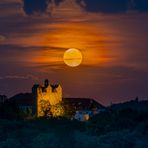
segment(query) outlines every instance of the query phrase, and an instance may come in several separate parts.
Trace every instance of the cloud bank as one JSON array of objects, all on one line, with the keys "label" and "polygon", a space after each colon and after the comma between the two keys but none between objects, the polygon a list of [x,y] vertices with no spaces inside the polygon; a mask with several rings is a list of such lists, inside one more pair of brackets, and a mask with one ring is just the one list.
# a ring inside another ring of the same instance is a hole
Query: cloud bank
[{"label": "cloud bank", "polygon": [[43,14],[48,12],[49,5],[57,6],[64,0],[23,0],[23,6],[24,12],[28,15],[32,15],[37,13],[39,14]]},{"label": "cloud bank", "polygon": [[[75,0],[78,5],[84,10],[88,12],[108,13],[123,13],[128,11],[129,10],[137,11],[142,12],[148,12],[148,1],[146,0],[109,0]],[[49,14],[51,13],[53,8],[59,6],[63,1],[67,1],[65,0],[22,0],[23,2],[23,9],[26,15],[43,14]]]},{"label": "cloud bank", "polygon": [[143,12],[147,12],[148,10],[148,1],[146,0],[119,0],[121,1],[115,0],[92,0],[94,1],[90,0],[76,0],[76,1],[81,7],[83,9],[88,12],[92,12],[109,13],[122,13],[126,12],[131,9],[132,10]]}]

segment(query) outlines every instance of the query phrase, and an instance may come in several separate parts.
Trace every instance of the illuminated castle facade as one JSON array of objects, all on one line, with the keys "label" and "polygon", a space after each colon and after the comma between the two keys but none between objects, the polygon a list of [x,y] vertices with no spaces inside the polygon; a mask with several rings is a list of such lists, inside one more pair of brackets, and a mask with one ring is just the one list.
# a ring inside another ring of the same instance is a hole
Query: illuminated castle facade
[{"label": "illuminated castle facade", "polygon": [[35,101],[34,102],[34,107],[33,111],[36,116],[39,117],[40,117],[44,116],[50,105],[55,105],[62,101],[62,87],[58,84],[54,85],[50,85],[48,81],[49,80],[45,80],[44,86],[38,85],[34,85],[32,89],[32,93]]}]

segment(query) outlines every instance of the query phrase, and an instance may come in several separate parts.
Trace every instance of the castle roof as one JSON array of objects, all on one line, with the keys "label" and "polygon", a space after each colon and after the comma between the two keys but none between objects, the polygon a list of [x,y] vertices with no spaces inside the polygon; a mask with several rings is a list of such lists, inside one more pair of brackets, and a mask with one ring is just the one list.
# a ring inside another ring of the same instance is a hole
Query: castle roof
[{"label": "castle roof", "polygon": [[[72,105],[76,110],[89,110],[94,108],[101,109],[105,109],[105,107],[93,99],[89,98],[63,98],[62,101],[63,99],[64,103]],[[20,106],[32,106],[34,103],[34,98],[32,93],[21,93],[19,94],[18,94],[14,96],[9,99],[10,101],[14,101]],[[57,84],[54,88],[53,86],[54,89],[58,87],[58,86]]]},{"label": "castle roof", "polygon": [[32,106],[33,105],[34,97],[33,99],[33,94],[31,93],[22,93],[18,94],[10,98],[9,101],[16,101],[14,102],[20,106]]},{"label": "castle roof", "polygon": [[105,107],[104,106],[93,99],[89,98],[63,98],[63,101],[68,104],[70,104],[77,110],[89,110],[94,108],[101,109],[105,109]]}]

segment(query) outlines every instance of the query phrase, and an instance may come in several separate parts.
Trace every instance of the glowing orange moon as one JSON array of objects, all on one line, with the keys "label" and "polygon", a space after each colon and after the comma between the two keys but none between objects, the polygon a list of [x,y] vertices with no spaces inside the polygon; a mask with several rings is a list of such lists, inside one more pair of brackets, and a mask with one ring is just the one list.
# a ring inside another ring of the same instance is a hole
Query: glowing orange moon
[{"label": "glowing orange moon", "polygon": [[82,61],[83,58],[82,55],[81,51],[75,48],[71,48],[65,51],[63,59],[65,64],[71,67],[76,67],[80,65]]}]

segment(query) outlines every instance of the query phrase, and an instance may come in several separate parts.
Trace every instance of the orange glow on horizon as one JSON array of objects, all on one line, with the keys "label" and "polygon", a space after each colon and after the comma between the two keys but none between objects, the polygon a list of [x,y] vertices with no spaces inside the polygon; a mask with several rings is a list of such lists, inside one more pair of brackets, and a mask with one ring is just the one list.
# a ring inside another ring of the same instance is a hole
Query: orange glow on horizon
[{"label": "orange glow on horizon", "polygon": [[[95,28],[93,31],[91,26],[87,23],[84,28],[82,23],[70,23],[69,25],[63,24],[59,24],[55,25],[56,30],[52,32],[54,33],[44,33],[37,36],[32,36],[30,40],[30,38],[21,41],[25,42],[25,40],[28,44],[35,45],[37,40],[41,41],[36,44],[40,46],[46,47],[46,49],[42,49],[39,53],[35,51],[32,52],[32,56],[30,58],[32,63],[63,63],[63,55],[64,51],[70,47],[75,47],[79,49],[83,49],[82,51],[84,56],[83,60],[83,64],[86,65],[93,65],[104,64],[113,61],[112,57],[111,57],[106,45],[105,42],[107,42],[108,38],[107,36],[101,34],[103,34],[103,33],[100,29],[97,33]],[[102,32],[100,34],[100,36],[98,32]]]}]

